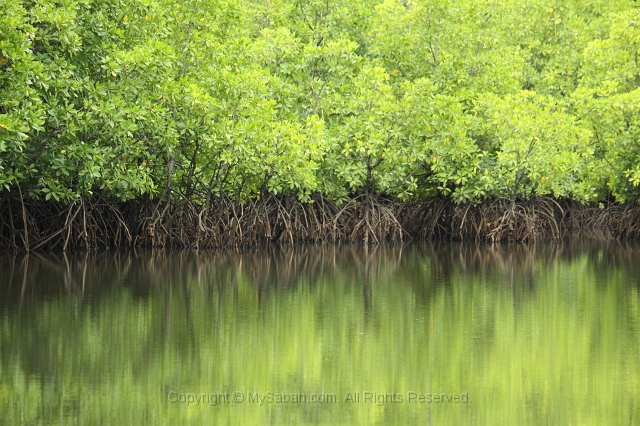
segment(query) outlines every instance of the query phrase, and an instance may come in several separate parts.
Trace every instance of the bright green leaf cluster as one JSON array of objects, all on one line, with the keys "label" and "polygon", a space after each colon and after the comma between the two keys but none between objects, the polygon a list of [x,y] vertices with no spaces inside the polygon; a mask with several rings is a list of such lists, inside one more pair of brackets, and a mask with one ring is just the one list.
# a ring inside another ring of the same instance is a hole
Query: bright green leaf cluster
[{"label": "bright green leaf cluster", "polygon": [[290,194],[308,202],[315,191],[339,201],[368,194],[408,201],[440,194],[459,202],[479,202],[496,198],[525,199],[538,194],[595,202],[611,196],[622,203],[640,196],[640,18],[631,1],[487,1],[336,0],[324,1],[168,0],[43,0],[0,0],[0,188],[6,192],[18,187],[30,197],[70,203],[80,197],[100,197],[121,201],[158,197],[170,185],[174,197],[203,205],[215,197],[229,197],[240,204],[269,194]]}]

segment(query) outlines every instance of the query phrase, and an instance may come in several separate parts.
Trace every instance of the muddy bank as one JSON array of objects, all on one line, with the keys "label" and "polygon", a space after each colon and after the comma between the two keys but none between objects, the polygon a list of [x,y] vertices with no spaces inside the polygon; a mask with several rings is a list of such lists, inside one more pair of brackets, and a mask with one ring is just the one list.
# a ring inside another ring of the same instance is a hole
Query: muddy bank
[{"label": "muddy bank", "polygon": [[403,242],[412,239],[439,239],[501,242],[512,241],[534,242],[543,239],[556,239],[567,230],[608,229],[615,238],[632,239],[640,237],[640,205],[583,205],[573,201],[544,198],[514,201],[502,199],[477,205],[471,204],[456,205],[447,199],[435,198],[414,202],[400,203],[363,194],[341,206],[317,193],[311,203],[301,203],[294,197],[268,195],[241,205],[225,198],[212,199],[204,206],[187,202],[157,202],[146,200],[114,205],[103,199],[87,201],[81,200],[70,205],[22,199],[17,194],[5,193],[0,202],[0,250],[59,250],[131,246],[208,248],[254,246],[266,242],[293,244],[303,242],[319,243],[330,242],[377,244],[383,241]]}]

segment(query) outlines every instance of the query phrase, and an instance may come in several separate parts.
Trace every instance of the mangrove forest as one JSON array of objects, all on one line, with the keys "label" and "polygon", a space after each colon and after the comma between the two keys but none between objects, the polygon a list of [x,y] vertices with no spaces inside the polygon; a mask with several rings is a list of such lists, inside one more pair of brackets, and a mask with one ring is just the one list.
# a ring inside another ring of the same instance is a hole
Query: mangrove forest
[{"label": "mangrove forest", "polygon": [[619,239],[640,237],[640,7],[631,0],[422,0],[0,0],[0,249],[33,250],[123,246],[238,247],[273,241],[291,244],[298,241],[375,243],[420,238],[504,241],[556,238],[566,229],[607,228]]}]

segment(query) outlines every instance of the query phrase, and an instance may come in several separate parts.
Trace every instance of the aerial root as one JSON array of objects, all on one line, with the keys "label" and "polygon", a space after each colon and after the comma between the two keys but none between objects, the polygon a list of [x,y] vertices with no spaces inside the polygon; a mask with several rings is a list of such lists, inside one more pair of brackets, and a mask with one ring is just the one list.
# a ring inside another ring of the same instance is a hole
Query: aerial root
[{"label": "aerial root", "polygon": [[303,203],[293,196],[277,196],[269,193],[243,204],[235,202],[227,196],[213,197],[205,207],[191,202],[184,197],[168,200],[115,204],[98,197],[89,201],[82,198],[69,205],[48,201],[22,200],[14,193],[4,193],[0,200],[0,250],[83,249],[130,246],[207,248],[255,246],[267,242],[292,245],[298,242],[322,243],[331,242],[377,244],[387,241],[403,242],[412,239],[446,239],[480,241],[536,241],[542,238],[559,239],[565,230],[600,228],[610,230],[613,236],[624,239],[640,238],[640,207],[634,204],[602,206],[584,205],[571,201],[540,197],[525,201],[500,199],[480,204],[454,204],[448,199],[434,198],[416,202],[399,203],[371,195],[362,195],[340,206],[320,194],[312,194],[312,202]]}]

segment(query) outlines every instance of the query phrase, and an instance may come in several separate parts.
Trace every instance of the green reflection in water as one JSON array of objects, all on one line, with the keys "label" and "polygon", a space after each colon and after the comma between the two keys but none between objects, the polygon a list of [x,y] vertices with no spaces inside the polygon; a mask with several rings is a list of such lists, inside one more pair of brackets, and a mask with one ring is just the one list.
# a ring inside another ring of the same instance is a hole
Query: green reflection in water
[{"label": "green reflection in water", "polygon": [[[403,247],[308,246],[241,252],[105,252],[96,254],[7,256],[0,258],[0,423],[9,424],[377,424],[573,424],[577,425],[640,424],[640,323],[639,319],[640,247],[615,243],[574,241],[540,246],[407,245]],[[252,392],[283,394],[336,396],[336,403],[258,403],[248,401]],[[409,392],[464,395],[470,402],[417,402]],[[219,396],[197,404],[175,403],[187,393]],[[242,391],[245,402],[233,403],[233,391]],[[375,392],[385,403],[364,399]]]}]

